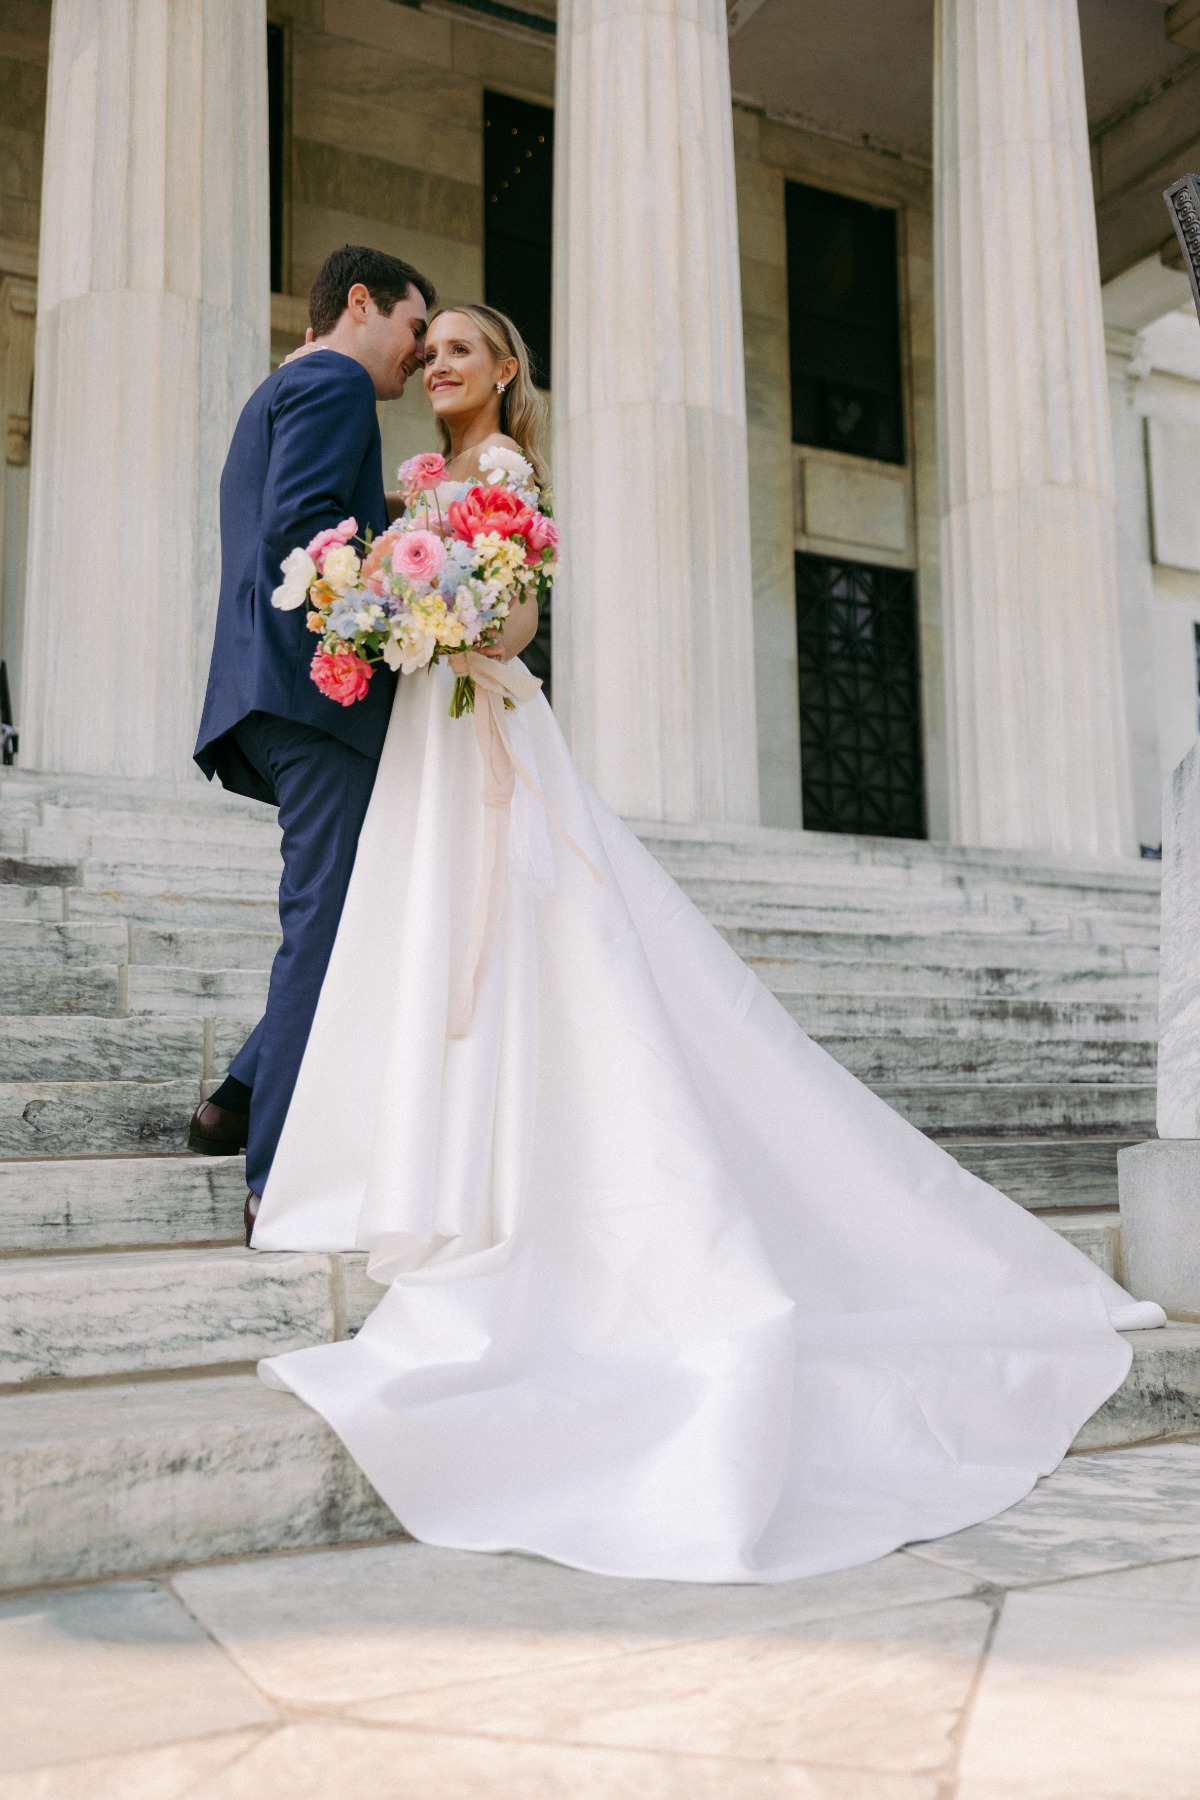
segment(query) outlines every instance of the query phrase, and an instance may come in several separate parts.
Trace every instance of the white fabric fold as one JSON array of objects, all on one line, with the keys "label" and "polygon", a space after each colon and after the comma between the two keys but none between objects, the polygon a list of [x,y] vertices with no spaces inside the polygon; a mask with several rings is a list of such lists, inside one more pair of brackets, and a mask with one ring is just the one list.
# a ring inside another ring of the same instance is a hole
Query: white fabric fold
[{"label": "white fabric fold", "polygon": [[1116,1330],[1163,1323],[1036,1218],[964,1170],[809,1040],[618,819],[581,782],[541,696],[505,716],[512,746],[553,817],[603,876],[598,884],[518,782],[512,802],[503,907],[466,1038],[449,1037],[450,1008],[466,968],[485,849],[480,744],[468,721],[448,718],[452,673],[438,668],[402,681],[334,953],[253,1241],[259,1249],[369,1250],[369,1272],[388,1289],[356,1338],[271,1358],[259,1370],[324,1416],[404,1525],[430,1544],[539,1553],[599,1573],[706,1581],[773,1581],[845,1566],[972,1524],[1012,1504],[1061,1459],[1081,1425],[1124,1380],[1132,1350]]}]

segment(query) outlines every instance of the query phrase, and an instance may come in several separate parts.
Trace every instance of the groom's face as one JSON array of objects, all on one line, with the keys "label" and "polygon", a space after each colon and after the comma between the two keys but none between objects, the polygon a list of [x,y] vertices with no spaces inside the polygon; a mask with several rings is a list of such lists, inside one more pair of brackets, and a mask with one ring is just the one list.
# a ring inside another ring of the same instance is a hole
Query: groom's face
[{"label": "groom's face", "polygon": [[398,399],[404,393],[407,380],[422,364],[427,312],[425,301],[411,286],[404,298],[395,304],[390,314],[383,313],[368,296],[362,317],[363,362],[372,378],[379,400]]}]

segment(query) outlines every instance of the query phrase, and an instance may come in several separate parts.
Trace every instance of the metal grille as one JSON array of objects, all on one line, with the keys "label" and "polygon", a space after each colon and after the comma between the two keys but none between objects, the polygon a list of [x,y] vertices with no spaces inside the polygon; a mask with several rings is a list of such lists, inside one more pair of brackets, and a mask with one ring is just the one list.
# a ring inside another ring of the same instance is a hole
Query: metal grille
[{"label": "metal grille", "polygon": [[923,838],[925,823],[915,580],[911,572],[799,553],[795,554],[804,827],[809,830]]}]

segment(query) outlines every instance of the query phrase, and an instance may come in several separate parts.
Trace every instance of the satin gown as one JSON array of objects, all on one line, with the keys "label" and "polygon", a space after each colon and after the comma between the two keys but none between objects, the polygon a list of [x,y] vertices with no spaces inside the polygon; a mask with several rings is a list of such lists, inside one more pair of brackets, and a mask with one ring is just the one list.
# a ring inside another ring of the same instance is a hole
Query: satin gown
[{"label": "satin gown", "polygon": [[447,1017],[461,978],[482,859],[481,755],[470,721],[447,716],[452,674],[438,667],[401,681],[335,949],[253,1240],[263,1250],[369,1250],[369,1273],[387,1289],[356,1338],[268,1358],[259,1373],[322,1414],[407,1530],[432,1545],[537,1553],[596,1573],[713,1582],[772,1582],[848,1566],[971,1525],[1013,1504],[1062,1458],[1079,1427],[1125,1379],[1132,1351],[1118,1331],[1164,1323],[1043,1223],[965,1170],[811,1042],[620,820],[581,780],[542,696],[506,716],[513,744],[557,822],[601,873],[598,882],[520,784],[512,807],[502,918],[468,1037],[448,1038]]}]

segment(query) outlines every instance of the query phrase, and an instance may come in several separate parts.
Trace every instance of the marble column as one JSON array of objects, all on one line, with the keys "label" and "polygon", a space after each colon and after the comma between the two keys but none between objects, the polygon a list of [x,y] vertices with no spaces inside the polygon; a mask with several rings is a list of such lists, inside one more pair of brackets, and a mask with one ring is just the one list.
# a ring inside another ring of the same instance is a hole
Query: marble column
[{"label": "marble column", "polygon": [[562,586],[555,604],[555,702],[581,767],[607,800],[627,817],[674,821],[754,821],[758,813],[744,373],[728,54],[724,0],[561,0],[558,12],[553,384],[555,484],[566,548]]},{"label": "marble column", "polygon": [[41,232],[21,729],[23,766],[59,771],[179,778],[189,771],[219,580],[217,491],[220,469],[239,407],[269,366],[268,209],[264,0],[53,0]]},{"label": "marble column", "polygon": [[1118,602],[1113,457],[1077,0],[937,0],[935,27],[935,244],[943,608],[946,628],[952,834],[959,842],[1098,856],[1135,852]]}]

